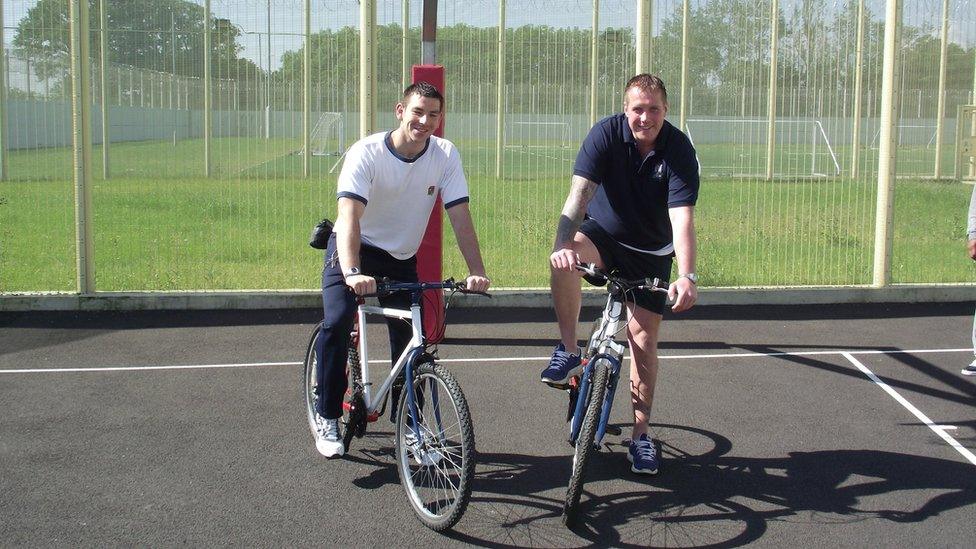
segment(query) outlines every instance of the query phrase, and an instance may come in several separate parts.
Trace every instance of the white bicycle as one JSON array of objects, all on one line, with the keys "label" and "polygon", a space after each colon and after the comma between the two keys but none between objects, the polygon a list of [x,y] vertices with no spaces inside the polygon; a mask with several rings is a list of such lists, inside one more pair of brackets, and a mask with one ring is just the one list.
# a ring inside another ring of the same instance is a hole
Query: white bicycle
[{"label": "white bicycle", "polygon": [[[436,352],[425,337],[421,303],[424,290],[487,294],[466,291],[463,283],[449,279],[442,282],[401,282],[377,281],[377,296],[402,291],[411,292],[410,310],[366,305],[363,297],[359,298],[356,320],[351,337],[347,374],[349,383],[343,406],[344,446],[348,450],[352,437],[363,438],[368,424],[384,415],[388,395],[393,392],[391,417],[395,418],[395,449],[398,474],[413,509],[421,522],[435,531],[442,531],[454,525],[464,513],[470,496],[475,460],[475,441],[471,417],[463,392],[453,375],[437,361]],[[366,327],[366,315],[375,315],[408,321],[412,327],[412,338],[376,392],[370,379]],[[303,388],[309,426],[314,435],[316,408],[316,343],[321,334],[321,323],[312,333],[306,353]]]}]

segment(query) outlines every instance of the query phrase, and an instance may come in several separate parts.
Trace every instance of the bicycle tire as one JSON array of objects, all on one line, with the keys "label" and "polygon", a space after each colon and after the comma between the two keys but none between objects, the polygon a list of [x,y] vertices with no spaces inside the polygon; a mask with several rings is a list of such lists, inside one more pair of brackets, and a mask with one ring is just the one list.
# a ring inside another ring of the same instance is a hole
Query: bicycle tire
[{"label": "bicycle tire", "polygon": [[[410,384],[404,387],[399,399],[396,422],[395,446],[398,476],[416,516],[426,527],[439,532],[451,528],[465,512],[470,496],[474,472],[476,454],[472,420],[464,395],[452,374],[440,364],[425,362],[416,368]],[[418,422],[422,435],[421,440],[412,444],[407,441],[408,434],[413,435],[407,398],[412,391],[414,395],[418,412]]]},{"label": "bicycle tire", "polygon": [[321,322],[314,329],[312,333],[306,350],[303,371],[303,400],[305,405],[307,422],[314,439],[316,435],[316,425],[315,421],[317,396],[316,395],[317,383],[315,371],[317,358],[316,357],[315,350],[318,339],[321,335]]},{"label": "bicycle tire", "polygon": [[578,437],[575,444],[572,473],[568,484],[563,513],[563,521],[566,526],[571,527],[576,523],[578,512],[578,507],[585,480],[585,470],[587,462],[594,451],[594,440],[608,386],[609,367],[604,360],[599,360],[594,364],[587,397],[587,406]]},{"label": "bicycle tire", "polygon": [[[308,425],[314,438],[316,434],[316,425],[315,418],[317,413],[316,406],[317,397],[316,393],[317,387],[316,371],[317,357],[315,351],[318,340],[321,336],[321,322],[314,329],[309,340],[305,355],[303,375],[304,400]],[[362,400],[362,374],[359,365],[358,348],[351,344],[346,369],[346,373],[349,383],[346,400],[351,402],[357,400],[363,403],[358,408],[365,414],[365,404]],[[362,425],[350,425],[354,422],[344,405],[342,422],[346,428],[343,434],[344,448],[347,452],[352,436],[358,431],[360,437],[365,426],[365,416],[363,418]]]}]

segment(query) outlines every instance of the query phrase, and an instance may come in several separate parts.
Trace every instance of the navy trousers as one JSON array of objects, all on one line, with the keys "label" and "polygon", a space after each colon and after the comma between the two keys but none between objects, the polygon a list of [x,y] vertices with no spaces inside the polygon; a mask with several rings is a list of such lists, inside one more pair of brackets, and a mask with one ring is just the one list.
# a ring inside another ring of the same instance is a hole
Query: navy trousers
[{"label": "navy trousers", "polygon": [[[356,310],[355,294],[346,286],[336,251],[336,237],[333,233],[329,238],[322,275],[323,325],[316,349],[317,359],[317,413],[326,419],[334,419],[342,416],[342,403],[348,384],[346,372],[350,335],[353,327]],[[378,279],[385,277],[399,282],[414,282],[418,281],[416,257],[403,260],[398,260],[382,249],[362,244],[360,252],[360,268],[363,273]],[[399,319],[387,319],[391,353],[391,363],[397,359],[412,337],[411,325]],[[410,309],[410,297],[408,293],[400,292],[379,299],[383,307]]]}]

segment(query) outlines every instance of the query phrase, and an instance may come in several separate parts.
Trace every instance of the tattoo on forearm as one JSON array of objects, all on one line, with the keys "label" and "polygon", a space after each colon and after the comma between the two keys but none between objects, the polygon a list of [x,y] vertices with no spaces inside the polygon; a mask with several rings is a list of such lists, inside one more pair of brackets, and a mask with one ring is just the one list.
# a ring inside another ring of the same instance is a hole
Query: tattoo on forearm
[{"label": "tattoo on forearm", "polygon": [[581,223],[579,219],[571,219],[564,213],[559,219],[555,244],[555,248],[559,248],[561,244],[568,242],[572,240]]},{"label": "tattoo on forearm", "polygon": [[588,204],[595,193],[597,185],[593,182],[579,176],[574,176],[572,182],[572,188],[565,204],[557,226],[557,232],[555,246],[558,247],[562,244],[572,241],[582,222]]}]

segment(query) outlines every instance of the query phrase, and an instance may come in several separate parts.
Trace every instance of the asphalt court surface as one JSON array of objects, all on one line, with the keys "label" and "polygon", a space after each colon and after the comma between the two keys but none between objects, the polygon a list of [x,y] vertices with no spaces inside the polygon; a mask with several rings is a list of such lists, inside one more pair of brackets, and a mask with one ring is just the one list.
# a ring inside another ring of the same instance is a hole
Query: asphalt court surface
[{"label": "asphalt court surface", "polygon": [[[446,536],[427,531],[412,515],[393,465],[391,424],[380,419],[342,460],[327,460],[316,454],[304,416],[299,362],[318,311],[139,312],[94,314],[0,313],[0,538],[4,545],[216,545],[305,546],[423,544],[436,547],[469,544],[506,547],[661,546],[970,546],[976,530],[972,520],[976,506],[976,380],[958,374],[971,359],[972,303],[951,304],[778,307],[705,307],[667,318],[662,329],[661,368],[651,428],[662,449],[662,470],[655,478],[630,474],[622,439],[628,435],[629,396],[618,386],[612,421],[623,428],[592,461],[582,502],[583,525],[570,532],[559,517],[572,460],[565,438],[565,395],[536,381],[556,338],[551,312],[536,310],[451,310],[447,339],[438,353],[462,385],[473,415],[479,461],[471,501],[463,520]],[[373,325],[373,360],[387,357],[382,326]],[[585,310],[584,321],[599,311]]]}]

